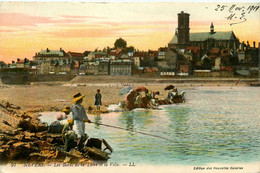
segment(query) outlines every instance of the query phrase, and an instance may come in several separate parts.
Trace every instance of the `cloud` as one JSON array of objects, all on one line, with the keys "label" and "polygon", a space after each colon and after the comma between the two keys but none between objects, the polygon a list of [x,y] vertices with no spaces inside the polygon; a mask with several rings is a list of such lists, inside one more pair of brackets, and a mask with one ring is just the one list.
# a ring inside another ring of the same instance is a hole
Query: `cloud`
[{"label": "cloud", "polygon": [[107,37],[114,36],[114,35],[119,29],[115,29],[97,28],[88,28],[83,29],[72,29],[66,30],[60,31],[62,30],[50,32],[46,32],[44,33],[52,36],[66,38],[82,38],[87,37],[85,38],[94,37]]},{"label": "cloud", "polygon": [[40,24],[48,24],[67,23],[77,23],[84,22],[85,20],[78,18],[70,18],[56,19],[49,17],[35,16],[31,16],[20,13],[0,13],[0,26],[9,26],[13,27],[28,26],[36,26]]},{"label": "cloud", "polygon": [[227,23],[225,20],[216,20],[212,21],[206,20],[208,21],[202,20],[192,20],[194,21],[190,21],[190,26],[210,26],[213,21],[213,24],[217,26],[218,25],[223,25]]},{"label": "cloud", "polygon": [[13,30],[8,30],[0,29],[0,33],[6,32],[10,33],[11,32],[16,32]]},{"label": "cloud", "polygon": [[96,38],[115,37],[125,36],[130,37],[136,37],[145,35],[145,32],[137,32],[142,30],[138,30],[138,29],[134,32],[132,28],[107,28],[102,27],[98,28],[91,28],[71,29],[48,32],[45,32],[43,33],[53,37],[62,38]]},{"label": "cloud", "polygon": [[92,25],[94,24],[73,24],[65,26],[63,25],[60,29],[56,29],[52,31],[44,31],[44,34],[46,34],[53,37],[64,38],[87,38],[91,37],[92,38],[113,37],[118,37],[122,35],[129,37],[135,37],[147,35],[147,34],[155,32],[162,32],[169,31],[169,32],[173,30],[171,26],[166,22],[157,22],[160,23],[164,23],[168,25],[155,25],[156,21],[155,23],[145,23],[143,24],[138,22],[134,25],[133,23],[129,24],[124,23],[124,24],[109,22],[104,23],[102,22],[103,23]]},{"label": "cloud", "polygon": [[168,25],[177,24],[177,22],[175,21],[125,21],[121,22],[109,21],[98,21],[96,22],[104,25],[114,26],[127,25],[131,26],[130,25],[134,26],[132,25],[139,25],[137,26],[146,25]]},{"label": "cloud", "polygon": [[65,15],[61,15],[61,17],[66,18],[71,18],[76,19],[74,18],[87,19],[107,19],[104,17],[90,16],[79,16]]}]

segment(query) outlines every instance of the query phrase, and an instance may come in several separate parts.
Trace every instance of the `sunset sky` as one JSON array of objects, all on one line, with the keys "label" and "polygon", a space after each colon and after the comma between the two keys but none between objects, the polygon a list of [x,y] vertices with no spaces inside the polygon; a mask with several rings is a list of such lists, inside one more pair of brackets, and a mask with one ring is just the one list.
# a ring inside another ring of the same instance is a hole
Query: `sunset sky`
[{"label": "sunset sky", "polygon": [[[128,46],[133,46],[137,49],[142,50],[157,50],[159,47],[166,46],[171,40],[177,27],[177,14],[182,11],[186,12],[190,14],[190,32],[209,32],[211,22],[213,22],[215,27],[215,31],[234,31],[235,35],[242,41],[250,41],[251,45],[253,41],[256,41],[257,47],[260,40],[260,8],[256,11],[247,9],[251,5],[259,6],[260,3],[227,3],[223,2],[215,3],[189,2],[185,3],[167,2],[162,3],[158,2],[107,2],[103,3],[99,2],[55,2],[0,2],[0,61],[10,62],[19,58],[27,58],[32,59],[36,52],[47,48],[57,50],[61,47],[66,51],[81,52],[88,50],[92,51],[97,48],[102,49],[107,46],[112,47],[116,39],[121,37],[126,40]],[[216,12],[217,5],[227,5],[222,12],[219,7]],[[241,23],[230,26],[230,23],[241,22],[246,18],[246,22]],[[232,20],[227,20],[228,15],[235,13]],[[234,9],[228,11],[233,4],[236,5]],[[237,8],[244,6],[244,11]],[[242,12],[244,17],[240,19]]]}]

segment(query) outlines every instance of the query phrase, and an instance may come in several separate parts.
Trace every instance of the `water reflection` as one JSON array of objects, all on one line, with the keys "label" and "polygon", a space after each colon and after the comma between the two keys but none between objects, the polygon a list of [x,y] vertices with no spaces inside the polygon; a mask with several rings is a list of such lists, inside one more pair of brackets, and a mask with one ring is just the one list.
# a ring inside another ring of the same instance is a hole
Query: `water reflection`
[{"label": "water reflection", "polygon": [[133,135],[134,133],[130,131],[141,129],[146,129],[147,127],[148,126],[153,123],[153,116],[151,111],[131,111],[129,112],[124,112],[120,115],[119,120],[120,123],[128,130],[129,130],[129,134]]},{"label": "water reflection", "polygon": [[95,115],[94,118],[94,126],[96,129],[100,129],[100,125],[98,124],[102,124],[102,123],[101,119],[102,121],[100,114],[101,113],[99,113]]},{"label": "water reflection", "polygon": [[170,121],[169,124],[169,128],[174,130],[174,133],[178,136],[184,137],[190,135],[189,130],[189,123],[188,125],[189,115],[190,115],[189,112],[190,112],[188,108],[182,107],[176,107],[173,109],[174,108],[170,108],[166,109],[167,115]]}]

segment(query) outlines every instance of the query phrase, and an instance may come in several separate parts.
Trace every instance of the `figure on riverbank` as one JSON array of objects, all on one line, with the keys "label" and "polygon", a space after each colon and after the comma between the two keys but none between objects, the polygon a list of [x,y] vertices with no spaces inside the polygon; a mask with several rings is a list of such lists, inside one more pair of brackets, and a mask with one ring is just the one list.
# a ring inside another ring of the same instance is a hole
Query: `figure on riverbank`
[{"label": "figure on riverbank", "polygon": [[173,96],[173,97],[178,96],[178,92],[177,88],[174,88],[172,92]]},{"label": "figure on riverbank", "polygon": [[136,99],[137,92],[135,90],[131,90],[133,91],[130,91],[128,95],[126,97],[126,102],[125,103],[127,110],[131,110],[135,108],[136,106],[134,103],[135,97]]},{"label": "figure on riverbank", "polygon": [[166,100],[167,101],[171,103],[174,103],[172,102],[173,98],[174,95],[173,94],[174,87],[172,91],[171,89],[168,93]]},{"label": "figure on riverbank", "polygon": [[84,96],[81,95],[81,93],[78,93],[73,96],[73,103],[74,103],[72,107],[72,117],[74,121],[73,131],[74,130],[76,132],[77,136],[77,148],[80,152],[82,150],[84,141],[86,140],[85,137],[85,122],[91,123],[91,121],[89,120],[84,108],[82,104]]},{"label": "figure on riverbank", "polygon": [[95,103],[94,104],[97,108],[97,110],[100,110],[100,106],[102,105],[102,100],[101,102],[102,96],[100,92],[100,89],[98,89],[96,94],[95,95]]},{"label": "figure on riverbank", "polygon": [[137,94],[135,98],[134,104],[138,107],[141,108],[142,106],[142,96],[138,91]]},{"label": "figure on riverbank", "polygon": [[146,90],[148,91],[145,91],[146,99],[145,98],[146,105],[145,103],[144,108],[154,108],[152,109],[156,108],[155,99],[155,95],[159,95],[161,93],[158,91],[154,92],[150,90]]},{"label": "figure on riverbank", "polygon": [[160,92],[158,91],[154,92],[153,91],[152,100],[151,98],[152,105],[157,106],[156,103],[156,98],[155,97],[156,95],[160,95]]},{"label": "figure on riverbank", "polygon": [[62,120],[67,119],[71,111],[69,106],[65,106],[62,110],[62,113],[58,114],[56,118],[58,120]]}]

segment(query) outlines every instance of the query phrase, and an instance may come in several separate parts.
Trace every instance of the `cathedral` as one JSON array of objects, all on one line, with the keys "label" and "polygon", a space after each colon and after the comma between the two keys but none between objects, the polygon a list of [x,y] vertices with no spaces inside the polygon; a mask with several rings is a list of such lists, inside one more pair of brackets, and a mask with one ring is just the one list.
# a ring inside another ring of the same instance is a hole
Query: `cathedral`
[{"label": "cathedral", "polygon": [[239,40],[235,35],[233,31],[223,32],[215,32],[213,23],[211,23],[210,30],[210,32],[190,33],[189,22],[189,14],[182,11],[182,12],[178,14],[178,27],[173,38],[168,45],[169,48],[180,49],[184,49],[189,46],[198,46],[204,52],[206,52],[212,48],[221,48],[225,49],[226,48],[234,50],[237,50],[239,46]]}]

